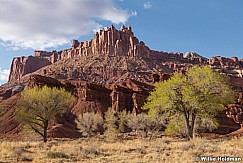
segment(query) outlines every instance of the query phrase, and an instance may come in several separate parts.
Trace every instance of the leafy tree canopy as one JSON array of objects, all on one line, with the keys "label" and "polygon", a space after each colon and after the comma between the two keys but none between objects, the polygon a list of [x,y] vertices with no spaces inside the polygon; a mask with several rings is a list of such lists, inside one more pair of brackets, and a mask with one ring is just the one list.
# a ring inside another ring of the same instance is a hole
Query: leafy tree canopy
[{"label": "leafy tree canopy", "polygon": [[224,109],[225,105],[234,102],[235,98],[234,93],[230,86],[227,83],[227,78],[225,75],[215,72],[209,67],[200,67],[196,66],[191,68],[184,74],[178,72],[174,73],[172,77],[168,80],[163,82],[159,82],[155,84],[155,89],[150,95],[147,102],[144,107],[149,109],[150,114],[158,114],[162,112],[166,115],[171,131],[171,126],[177,127],[180,126],[181,121],[177,121],[177,126],[174,125],[176,117],[183,116],[184,123],[186,127],[187,131],[187,135],[188,139],[193,138],[194,129],[196,122],[202,122],[205,124],[204,118],[205,119],[215,122],[215,117],[218,113]]},{"label": "leafy tree canopy", "polygon": [[18,104],[19,108],[17,112],[17,118],[22,122],[27,125],[31,129],[42,136],[45,143],[47,140],[47,131],[49,123],[49,121],[55,119],[56,115],[64,113],[69,107],[73,99],[73,96],[68,92],[63,89],[54,88],[46,87],[48,86],[38,87],[36,86],[31,89],[24,90],[21,94],[21,98],[18,100]]}]

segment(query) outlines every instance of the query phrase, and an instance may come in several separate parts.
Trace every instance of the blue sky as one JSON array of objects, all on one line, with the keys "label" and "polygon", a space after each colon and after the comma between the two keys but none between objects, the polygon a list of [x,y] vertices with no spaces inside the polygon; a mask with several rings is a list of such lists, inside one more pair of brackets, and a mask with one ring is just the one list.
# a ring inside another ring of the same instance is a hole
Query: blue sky
[{"label": "blue sky", "polygon": [[132,25],[135,35],[152,49],[161,51],[176,52],[183,52],[194,51],[208,58],[219,55],[227,57],[236,56],[243,59],[243,0],[135,0],[37,0],[23,0],[19,1],[11,0],[0,0],[0,84],[6,82],[13,57],[33,54],[34,49],[59,50],[69,48],[71,39],[78,39],[84,41],[92,38],[94,32],[103,27],[109,26],[113,23],[118,29],[122,25]]}]

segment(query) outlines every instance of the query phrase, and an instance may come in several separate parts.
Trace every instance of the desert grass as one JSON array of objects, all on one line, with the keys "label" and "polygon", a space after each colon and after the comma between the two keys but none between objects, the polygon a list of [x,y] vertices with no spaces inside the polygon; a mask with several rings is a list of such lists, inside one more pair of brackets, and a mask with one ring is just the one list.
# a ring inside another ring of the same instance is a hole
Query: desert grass
[{"label": "desert grass", "polygon": [[34,141],[11,142],[5,141],[0,142],[0,162],[39,162],[43,163],[50,162],[56,163],[67,162],[94,162],[105,163],[109,162],[120,163],[147,163],[151,162],[155,163],[168,162],[179,163],[183,162],[187,163],[196,162],[195,158],[198,156],[210,156],[215,157],[220,156],[235,157],[239,157],[243,158],[243,137],[227,139],[217,139],[195,138],[194,140],[188,141],[176,138],[164,137],[150,140],[148,139],[142,139],[121,140],[114,142],[108,142],[99,137],[94,138],[82,138],[74,140],[68,139],[54,139],[46,143]]}]

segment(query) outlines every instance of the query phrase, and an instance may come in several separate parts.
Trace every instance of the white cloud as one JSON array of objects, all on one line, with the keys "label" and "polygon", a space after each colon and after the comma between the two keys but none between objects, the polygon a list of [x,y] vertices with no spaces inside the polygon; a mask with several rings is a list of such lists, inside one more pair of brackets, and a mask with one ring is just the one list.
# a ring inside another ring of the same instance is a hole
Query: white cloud
[{"label": "white cloud", "polygon": [[9,69],[4,69],[3,71],[0,67],[0,82],[7,82],[8,80],[9,75],[10,71]]},{"label": "white cloud", "polygon": [[145,3],[144,4],[144,9],[148,9],[152,7],[152,6],[151,2],[147,2]]},{"label": "white cloud", "polygon": [[137,11],[132,11],[131,14],[131,16],[137,16]]},{"label": "white cloud", "polygon": [[18,0],[20,1],[12,0],[1,0],[0,7],[0,40],[4,41],[7,46],[11,46],[15,49],[19,48],[23,48],[44,49],[50,47],[55,47],[69,43],[73,39],[83,35],[85,35],[100,28],[100,23],[98,22],[105,20],[115,24],[124,23],[132,16],[136,16],[136,12],[126,10],[116,7],[113,0]]}]

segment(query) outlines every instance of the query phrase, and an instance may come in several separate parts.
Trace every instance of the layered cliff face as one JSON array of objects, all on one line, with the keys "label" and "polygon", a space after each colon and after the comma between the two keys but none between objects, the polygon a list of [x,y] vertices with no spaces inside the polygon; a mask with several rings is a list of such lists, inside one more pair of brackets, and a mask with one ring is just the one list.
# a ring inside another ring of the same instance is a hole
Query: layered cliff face
[{"label": "layered cliff face", "polygon": [[[122,26],[120,30],[118,30],[113,26],[106,29],[99,30],[101,31],[95,34],[93,39],[89,41],[83,42],[78,42],[77,40],[73,40],[72,48],[57,52],[57,51],[48,52],[44,51],[35,51],[34,56],[29,59],[29,57],[25,58],[21,57],[14,58],[12,63],[11,74],[10,72],[9,82],[11,82],[19,79],[26,74],[33,72],[47,65],[55,63],[62,60],[75,59],[86,60],[89,58],[100,56],[105,57],[109,60],[109,59],[114,58],[121,59],[119,58],[141,59],[145,59],[155,60],[158,62],[188,62],[188,59],[183,58],[183,53],[169,53],[150,50],[145,44],[144,42],[138,40],[134,35],[132,31],[131,27]],[[32,64],[37,62],[26,62],[29,60],[34,58],[38,63],[35,68]]]},{"label": "layered cliff face", "polygon": [[242,68],[243,66],[243,61],[238,59],[237,57],[225,58],[226,57],[216,56],[214,57],[213,57],[208,61],[209,65],[218,66],[232,67],[237,68]]},{"label": "layered cliff face", "polygon": [[52,62],[55,62],[59,60],[73,58],[78,58],[86,56],[103,55],[114,56],[118,56],[141,57],[148,57],[150,53],[150,49],[143,43],[145,42],[139,42],[139,41],[134,35],[132,31],[131,27],[128,27],[122,26],[120,30],[117,30],[114,26],[110,26],[112,27],[108,27],[105,31],[104,27],[100,32],[95,33],[94,37],[92,40],[84,42],[78,42],[78,40],[73,40],[72,47],[73,48],[65,50],[55,53],[57,52],[50,53],[46,52],[36,51],[35,56],[49,57]]},{"label": "layered cliff face", "polygon": [[9,78],[9,81],[13,81],[20,80],[22,76],[26,75],[27,74],[31,73],[41,68],[51,64],[51,62],[46,59],[37,57],[30,56],[28,57],[18,57],[13,59],[11,66]]},{"label": "layered cliff face", "polygon": [[[66,50],[49,52],[43,51],[35,51],[33,57],[18,57],[13,59],[10,76],[9,77],[9,82],[20,80],[21,77],[29,73],[31,73],[41,68],[54,63],[74,59],[80,62],[90,63],[91,65],[73,70],[73,66],[65,68],[68,73],[74,75],[66,75],[68,76],[59,75],[60,78],[68,78],[83,79],[80,74],[85,73],[82,71],[90,71],[86,69],[89,67],[94,72],[101,71],[109,73],[101,75],[111,78],[117,74],[123,74],[122,72],[118,72],[115,67],[119,66],[120,62],[112,67],[105,63],[96,68],[94,68],[91,63],[95,59],[100,60],[122,60],[126,62],[122,65],[130,64],[125,61],[128,60],[132,60],[146,62],[147,64],[152,65],[148,70],[153,71],[153,73],[171,73],[174,71],[178,71],[185,70],[194,65],[200,64],[201,65],[209,65],[220,72],[232,75],[236,77],[243,77],[243,60],[239,60],[237,57],[227,58],[221,57],[219,56],[208,59],[193,52],[186,53],[184,57],[182,53],[170,53],[151,50],[146,46],[144,42],[140,41],[135,37],[131,27],[122,26],[120,30],[118,30],[113,26],[103,29],[99,33],[97,32],[92,40],[84,42],[80,42],[76,40],[73,40],[72,47]],[[48,70],[48,72],[44,72],[43,75],[51,71],[53,76],[58,78],[58,74],[51,70]],[[166,71],[158,71],[158,69],[166,69]],[[153,65],[153,62],[157,63]]]},{"label": "layered cliff face", "polygon": [[[55,121],[50,125],[48,132],[50,137],[79,137],[80,134],[76,128],[75,122],[75,118],[81,114],[85,112],[99,112],[104,114],[108,107],[112,107],[117,112],[124,110],[132,112],[135,114],[141,112],[141,108],[147,97],[149,93],[154,87],[150,85],[133,80],[129,79],[125,81],[118,82],[111,84],[100,85],[89,82],[73,80],[59,80],[52,78],[39,75],[31,75],[26,82],[22,83],[26,87],[32,87],[36,85],[41,86],[46,85],[50,87],[61,87],[71,92],[75,95],[76,99],[73,104],[71,108],[63,115],[57,117]],[[17,121],[15,117],[16,103],[20,96],[21,95],[17,93],[4,100],[4,103],[7,107],[3,110],[4,114],[0,116],[0,138],[2,134],[7,135],[13,135],[21,131],[21,124]]]},{"label": "layered cliff face", "polygon": [[235,77],[243,78],[243,61],[242,59],[240,60],[236,57],[227,58],[219,56],[215,56],[217,57],[212,57],[212,58],[208,60],[208,64],[213,67],[212,68],[221,73],[224,73],[229,75]]}]

